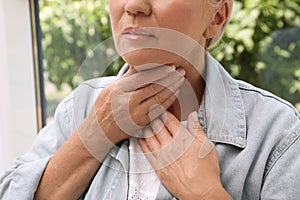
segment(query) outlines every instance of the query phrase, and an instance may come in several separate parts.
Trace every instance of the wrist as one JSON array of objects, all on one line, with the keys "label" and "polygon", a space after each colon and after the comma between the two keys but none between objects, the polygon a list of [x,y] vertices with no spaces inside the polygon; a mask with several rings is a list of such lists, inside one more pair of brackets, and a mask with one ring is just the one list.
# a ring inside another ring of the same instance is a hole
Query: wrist
[{"label": "wrist", "polygon": [[206,200],[232,200],[232,198],[229,194],[224,188],[221,184],[215,184],[217,185],[213,185],[204,195],[203,194],[201,199]]},{"label": "wrist", "polygon": [[232,200],[232,198],[228,193],[223,187],[221,184],[217,184],[212,186],[203,194],[193,194],[189,193],[186,197],[180,198],[180,197],[176,199],[185,200],[193,199],[210,200]]},{"label": "wrist", "polygon": [[103,160],[114,144],[104,133],[102,129],[99,126],[97,120],[94,116],[88,116],[77,128],[75,133],[77,134],[82,144],[90,155],[99,161],[102,162]]}]

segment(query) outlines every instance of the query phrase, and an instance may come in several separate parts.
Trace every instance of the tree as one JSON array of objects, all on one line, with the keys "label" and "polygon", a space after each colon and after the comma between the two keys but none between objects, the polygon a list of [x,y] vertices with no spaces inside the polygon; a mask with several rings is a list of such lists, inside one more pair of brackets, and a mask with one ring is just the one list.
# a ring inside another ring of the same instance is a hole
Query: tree
[{"label": "tree", "polygon": [[264,88],[294,103],[300,102],[300,85],[299,67],[300,58],[299,49],[300,35],[296,30],[291,28],[300,26],[300,0],[280,0],[240,0],[234,2],[234,9],[232,18],[225,32],[224,36],[219,44],[211,50],[214,55],[233,76],[251,83],[256,86]]},{"label": "tree", "polygon": [[[236,0],[234,3],[234,9],[231,20],[227,28],[221,41],[211,49],[212,53],[235,78],[244,80],[258,86],[273,92],[294,103],[300,102],[300,71],[299,67],[300,61],[299,51],[300,39],[299,28],[291,29],[300,25],[300,0]],[[48,79],[57,86],[58,90],[64,83],[73,88],[77,86],[74,82],[74,77],[85,79],[90,78],[97,77],[101,75],[111,75],[116,74],[123,61],[118,59],[116,63],[112,63],[106,71],[102,73],[97,62],[103,60],[107,63],[111,60],[111,56],[109,52],[104,50],[91,56],[94,58],[83,62],[85,57],[102,41],[108,39],[111,35],[107,0],[52,0],[50,1],[41,1],[41,24],[43,35],[44,62],[45,70],[48,75]],[[78,71],[82,63],[91,66],[87,73],[78,76]],[[103,49],[108,48],[104,44]]]},{"label": "tree", "polygon": [[[115,74],[118,69],[112,64],[105,72],[96,61],[109,62],[110,58],[108,48],[104,51],[100,51],[101,46],[97,48],[97,45],[111,36],[111,32],[108,11],[107,0],[86,0],[82,1],[78,0],[53,0],[49,1],[40,1],[40,10],[41,26],[43,34],[42,41],[44,56],[44,68],[50,82],[54,83],[57,89],[61,89],[63,84],[68,84],[73,90],[76,86],[76,82],[73,77],[85,79],[96,77]],[[85,62],[85,68],[88,64],[90,69],[85,69],[85,72],[77,76]]]}]

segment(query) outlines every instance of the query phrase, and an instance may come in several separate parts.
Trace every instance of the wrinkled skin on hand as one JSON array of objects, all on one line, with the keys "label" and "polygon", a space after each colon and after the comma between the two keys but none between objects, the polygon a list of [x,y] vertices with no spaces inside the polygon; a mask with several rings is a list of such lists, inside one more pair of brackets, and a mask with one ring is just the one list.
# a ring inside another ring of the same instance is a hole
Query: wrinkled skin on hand
[{"label": "wrinkled skin on hand", "polygon": [[98,124],[104,134],[112,143],[116,143],[135,134],[154,119],[162,114],[167,109],[171,106],[176,99],[176,94],[183,83],[185,73],[183,69],[175,70],[175,67],[164,65],[154,65],[145,67],[145,70],[136,71],[134,68],[130,67],[126,74],[118,80],[107,87],[101,92],[97,98],[92,111],[96,114]]},{"label": "wrinkled skin on hand", "polygon": [[156,172],[160,180],[172,194],[181,199],[205,199],[206,195],[216,188],[222,188],[220,177],[220,172],[217,154],[213,143],[208,140],[198,121],[197,113],[195,112],[189,115],[187,128],[183,127],[174,115],[168,112],[165,116],[165,123],[159,118],[155,120],[151,124],[151,128],[147,127],[143,129],[145,135],[145,139],[140,139],[141,147],[147,158]]}]

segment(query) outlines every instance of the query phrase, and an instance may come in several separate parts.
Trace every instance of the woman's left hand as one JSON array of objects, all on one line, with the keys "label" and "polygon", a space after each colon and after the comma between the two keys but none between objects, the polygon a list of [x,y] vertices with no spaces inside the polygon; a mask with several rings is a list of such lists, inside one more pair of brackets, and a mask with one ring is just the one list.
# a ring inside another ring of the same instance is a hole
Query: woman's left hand
[{"label": "woman's left hand", "polygon": [[165,124],[162,119],[156,119],[147,127],[143,129],[145,137],[144,139],[140,139],[141,148],[157,174],[160,180],[169,191],[175,196],[180,199],[207,199],[212,191],[221,190],[225,191],[221,185],[220,176],[220,172],[217,154],[213,144],[206,136],[199,123],[196,111],[191,113],[188,118],[188,123],[187,128],[183,127],[174,115],[168,112],[165,114]]}]

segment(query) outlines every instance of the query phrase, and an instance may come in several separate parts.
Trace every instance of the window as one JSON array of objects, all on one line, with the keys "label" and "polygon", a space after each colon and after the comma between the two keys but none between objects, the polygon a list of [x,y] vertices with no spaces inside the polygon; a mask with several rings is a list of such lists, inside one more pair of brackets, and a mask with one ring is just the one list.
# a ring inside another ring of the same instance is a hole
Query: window
[{"label": "window", "polygon": [[0,73],[1,77],[0,82],[1,91],[0,120],[0,174],[7,168],[12,166],[14,159],[18,156],[29,150],[36,136],[38,130],[37,123],[37,111],[35,89],[35,83],[33,57],[32,30],[31,26],[30,5],[33,1],[18,1],[4,0],[0,2]]}]

